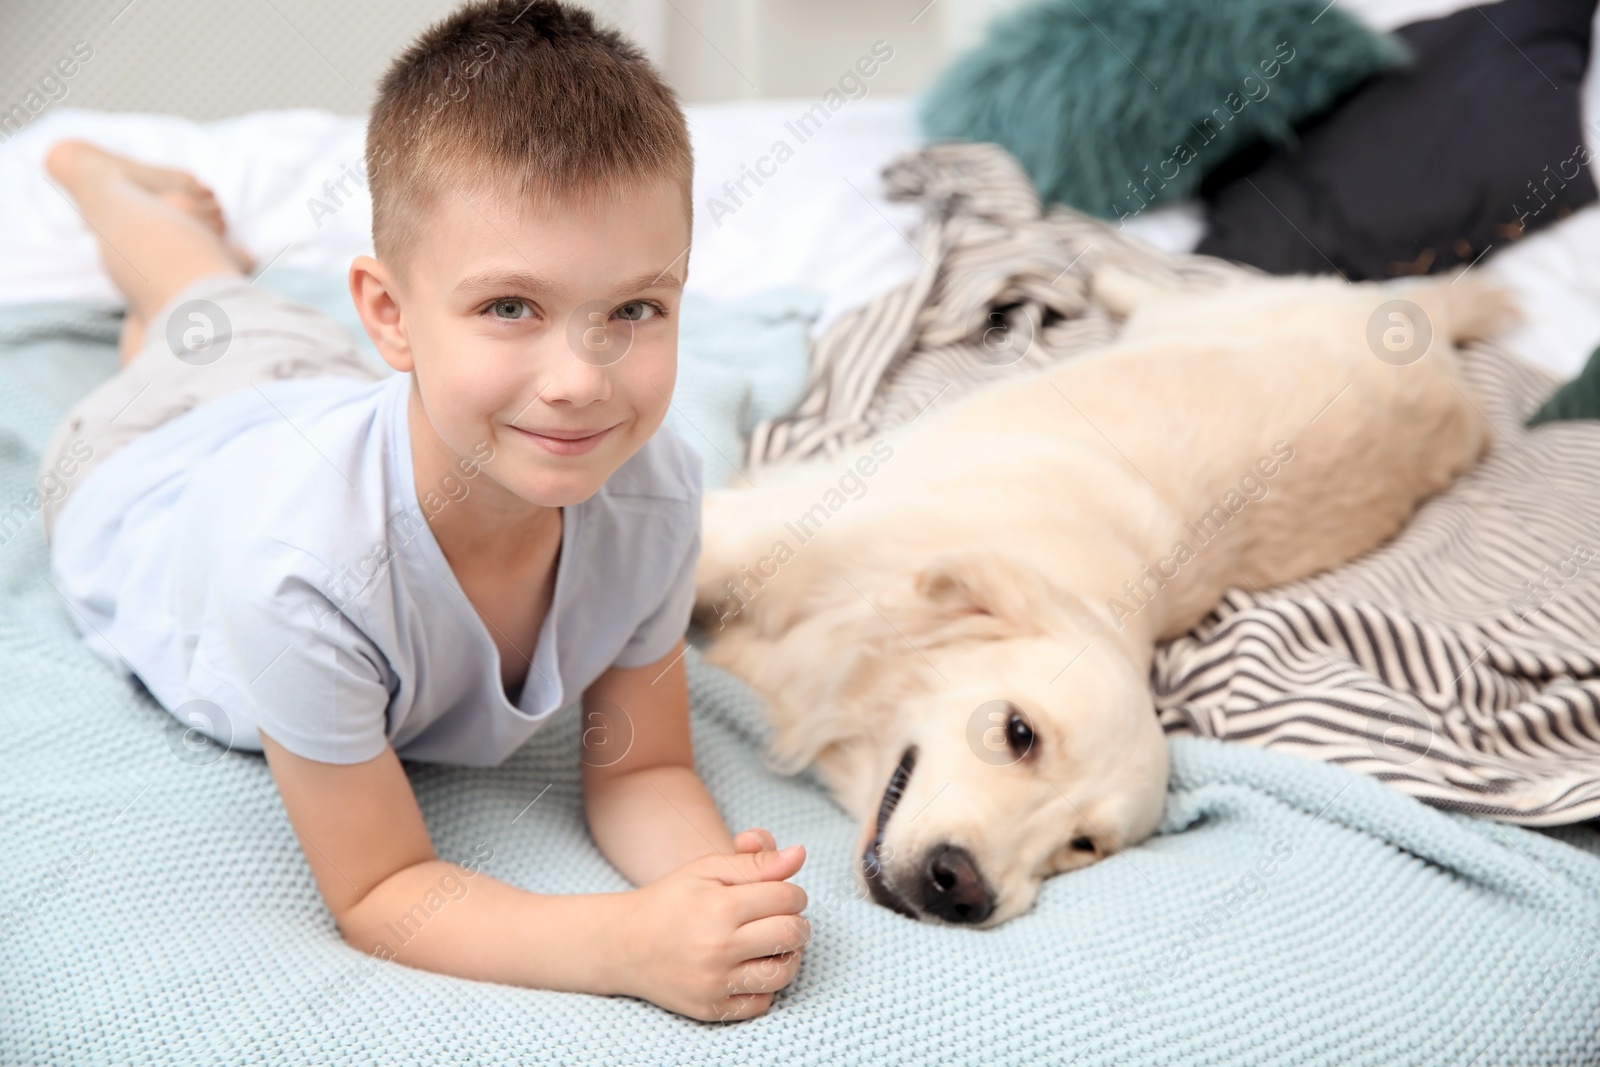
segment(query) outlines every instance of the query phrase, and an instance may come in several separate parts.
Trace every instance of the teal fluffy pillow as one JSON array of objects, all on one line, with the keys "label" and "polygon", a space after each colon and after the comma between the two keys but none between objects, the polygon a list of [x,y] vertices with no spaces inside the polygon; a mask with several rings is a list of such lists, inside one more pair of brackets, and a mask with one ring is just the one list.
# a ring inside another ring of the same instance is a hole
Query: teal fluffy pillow
[{"label": "teal fluffy pillow", "polygon": [[1403,42],[1371,31],[1324,0],[1046,0],[994,21],[983,45],[957,59],[920,101],[919,117],[928,138],[998,142],[1020,160],[1043,197],[1109,219],[1126,218],[1157,202],[1183,199],[1195,191],[1205,173],[1254,140],[1288,141],[1296,123],[1324,109],[1372,73],[1408,60]]},{"label": "teal fluffy pillow", "polygon": [[1551,421],[1578,419],[1600,419],[1600,349],[1596,349],[1590,356],[1584,369],[1578,376],[1558,389],[1526,423],[1530,428]]}]

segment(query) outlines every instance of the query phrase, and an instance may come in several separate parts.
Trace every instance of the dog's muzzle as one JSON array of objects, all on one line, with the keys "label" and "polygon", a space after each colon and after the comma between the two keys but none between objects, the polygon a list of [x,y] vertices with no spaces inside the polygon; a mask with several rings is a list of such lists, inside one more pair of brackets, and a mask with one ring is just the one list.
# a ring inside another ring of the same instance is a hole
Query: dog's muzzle
[{"label": "dog's muzzle", "polygon": [[[922,911],[950,923],[972,924],[984,922],[996,908],[995,895],[987,886],[971,853],[964,847],[949,842],[933,845],[919,865],[916,896]],[[913,746],[906,750],[891,776],[882,798],[877,815],[875,833],[861,857],[862,870],[873,901],[911,918],[921,917],[889,883],[881,852],[886,825],[904,794],[917,758],[917,749]]]}]

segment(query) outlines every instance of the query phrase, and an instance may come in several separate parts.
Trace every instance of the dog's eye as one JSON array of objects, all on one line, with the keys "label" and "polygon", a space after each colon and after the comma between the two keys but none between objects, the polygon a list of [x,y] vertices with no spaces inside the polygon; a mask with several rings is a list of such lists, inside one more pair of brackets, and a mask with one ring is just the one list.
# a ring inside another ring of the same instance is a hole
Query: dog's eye
[{"label": "dog's eye", "polygon": [[1092,854],[1097,852],[1096,846],[1091,838],[1085,836],[1081,836],[1074,839],[1070,842],[1070,848],[1077,852]]},{"label": "dog's eye", "polygon": [[1006,726],[1006,741],[1013,755],[1019,758],[1028,754],[1034,745],[1035,736],[1031,727],[1019,712],[1014,710],[1008,718]]}]

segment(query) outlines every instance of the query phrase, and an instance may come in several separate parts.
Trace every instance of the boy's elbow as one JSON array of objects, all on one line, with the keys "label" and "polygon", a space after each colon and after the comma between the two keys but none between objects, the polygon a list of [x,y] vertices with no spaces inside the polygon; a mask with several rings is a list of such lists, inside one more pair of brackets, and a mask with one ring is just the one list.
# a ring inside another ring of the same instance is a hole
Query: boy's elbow
[{"label": "boy's elbow", "polygon": [[332,913],[336,928],[345,944],[363,953],[371,953],[381,942],[372,923],[358,903]]},{"label": "boy's elbow", "polygon": [[398,959],[406,945],[411,942],[447,903],[463,900],[468,894],[468,881],[479,874],[476,868],[430,859],[402,868],[369,889],[359,898],[329,909],[343,941],[359,951],[385,959]]},{"label": "boy's elbow", "polygon": [[[386,920],[377,913],[385,894],[383,888],[384,882],[368,890],[360,899],[341,903],[340,907],[328,906],[342,940],[351,947],[366,954],[374,954],[389,958],[395,956],[395,939],[404,940],[404,936],[395,934],[393,928],[395,917],[391,916]],[[404,915],[397,919],[402,925],[407,921]]]},{"label": "boy's elbow", "polygon": [[361,953],[387,961],[407,962],[402,957],[402,950],[410,937],[406,929],[406,916],[396,920],[384,920],[378,917],[373,908],[356,905],[334,915],[336,927],[345,944]]}]

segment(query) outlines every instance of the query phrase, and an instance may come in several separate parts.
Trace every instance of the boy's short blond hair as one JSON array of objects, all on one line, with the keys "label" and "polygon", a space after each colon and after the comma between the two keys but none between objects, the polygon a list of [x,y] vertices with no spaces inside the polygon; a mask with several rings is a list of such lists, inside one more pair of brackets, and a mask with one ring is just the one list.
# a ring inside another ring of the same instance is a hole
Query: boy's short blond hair
[{"label": "boy's short blond hair", "polygon": [[366,161],[372,201],[373,241],[378,258],[400,265],[418,236],[423,218],[436,197],[496,187],[515,190],[526,200],[543,204],[589,203],[644,179],[665,178],[682,184],[686,212],[692,220],[692,149],[683,113],[674,94],[639,49],[614,30],[598,27],[588,10],[550,0],[476,0],[424,32],[391,66],[380,86],[367,130]]}]

